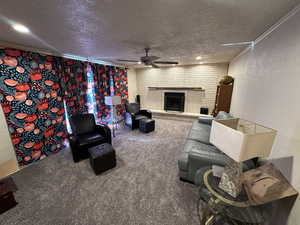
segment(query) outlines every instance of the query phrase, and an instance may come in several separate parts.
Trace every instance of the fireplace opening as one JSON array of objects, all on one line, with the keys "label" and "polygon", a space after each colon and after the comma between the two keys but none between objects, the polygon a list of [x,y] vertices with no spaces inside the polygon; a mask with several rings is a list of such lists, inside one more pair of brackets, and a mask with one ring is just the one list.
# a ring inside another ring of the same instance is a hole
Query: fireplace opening
[{"label": "fireplace opening", "polygon": [[185,94],[186,93],[170,92],[165,92],[164,95],[164,110],[169,111],[175,111],[184,112]]}]

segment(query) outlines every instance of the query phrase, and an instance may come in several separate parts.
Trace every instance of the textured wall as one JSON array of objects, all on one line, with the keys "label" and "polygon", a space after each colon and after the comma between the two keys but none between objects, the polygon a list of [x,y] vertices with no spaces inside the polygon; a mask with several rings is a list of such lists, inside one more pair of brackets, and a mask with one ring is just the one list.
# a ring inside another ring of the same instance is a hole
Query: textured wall
[{"label": "textured wall", "polygon": [[130,69],[129,69],[127,73],[128,77],[128,90],[129,102],[135,102],[135,98],[137,94],[137,85],[136,74],[136,70],[132,68]]},{"label": "textured wall", "polygon": [[177,67],[171,67],[158,69],[148,68],[136,70],[137,84],[138,93],[141,97],[142,106],[145,108],[161,110],[163,109],[163,95],[162,91],[155,91],[147,89],[150,86],[155,86],[162,87],[160,86],[187,87],[202,87],[206,92],[200,92],[190,91],[186,92],[186,99],[187,103],[185,109],[186,112],[194,113],[198,113],[201,106],[209,107],[211,113],[213,109],[215,100],[216,90],[218,82],[222,76],[227,75],[228,64],[209,64],[207,65],[181,66]]},{"label": "textured wall", "polygon": [[[278,135],[275,142],[271,157],[278,158],[292,156],[293,162],[283,164],[282,169],[289,171],[286,175],[291,179],[295,187],[300,191],[300,176],[296,174],[300,169],[300,118],[299,114],[300,110],[299,98],[300,94],[300,90],[299,86],[300,82],[300,47],[299,43],[300,37],[300,28],[299,24],[300,18],[299,12],[284,23],[267,38],[255,46],[254,50],[248,52],[232,61],[229,67],[229,74],[236,77],[232,103],[231,112],[238,116],[264,124],[278,130]],[[299,212],[300,208],[300,202],[298,200],[289,221],[289,225],[296,225],[300,218]]]}]

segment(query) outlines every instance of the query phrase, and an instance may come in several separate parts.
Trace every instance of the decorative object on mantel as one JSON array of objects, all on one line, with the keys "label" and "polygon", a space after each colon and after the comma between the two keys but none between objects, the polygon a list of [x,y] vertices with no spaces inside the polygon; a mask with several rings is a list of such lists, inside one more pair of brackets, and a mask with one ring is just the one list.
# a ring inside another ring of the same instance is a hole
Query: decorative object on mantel
[{"label": "decorative object on mantel", "polygon": [[203,88],[199,87],[148,87],[149,90],[183,90],[198,91],[206,91]]},{"label": "decorative object on mantel", "polygon": [[234,78],[230,76],[226,75],[228,76],[224,76],[220,81],[219,84],[222,85],[229,85],[233,84],[234,80]]},{"label": "decorative object on mantel", "polygon": [[12,178],[10,177],[8,178],[7,178],[0,180],[0,214],[1,214],[14,207],[18,204],[15,199],[13,193],[17,191],[17,188]]},{"label": "decorative object on mantel", "polygon": [[239,163],[257,157],[268,157],[271,151],[277,131],[252,122],[237,118],[221,120],[213,120],[210,137],[210,142],[232,159],[235,161],[229,163],[232,165],[227,165],[221,178],[220,187],[222,189],[234,197],[238,195],[242,188],[242,166],[233,166],[235,162]]},{"label": "decorative object on mantel", "polygon": [[245,172],[243,176],[243,181],[245,189],[248,195],[249,201],[252,205],[259,205],[274,201],[280,199],[298,195],[298,193],[291,185],[278,169],[276,169],[272,163],[268,163],[258,168]]},{"label": "decorative object on mantel", "polygon": [[216,95],[215,104],[214,111],[213,109],[212,115],[215,116],[217,115],[219,111],[224,111],[228,113],[229,113],[230,109],[232,94],[233,90],[234,78],[233,78],[230,76],[225,76],[219,83],[219,84],[217,87],[217,91]]}]

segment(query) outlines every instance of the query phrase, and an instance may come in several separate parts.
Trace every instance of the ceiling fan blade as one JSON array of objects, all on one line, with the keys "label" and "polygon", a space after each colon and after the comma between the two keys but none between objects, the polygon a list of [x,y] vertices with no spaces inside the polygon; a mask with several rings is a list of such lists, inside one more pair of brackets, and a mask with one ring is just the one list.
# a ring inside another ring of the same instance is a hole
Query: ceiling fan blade
[{"label": "ceiling fan blade", "polygon": [[151,66],[154,68],[161,68],[159,66],[153,63],[151,63]]},{"label": "ceiling fan blade", "polygon": [[86,58],[90,59],[114,59],[117,57],[111,56],[91,56]]},{"label": "ceiling fan blade", "polygon": [[156,61],[153,63],[162,64],[178,64],[178,62],[170,61]]},{"label": "ceiling fan blade", "polygon": [[152,61],[159,59],[161,57],[153,56],[149,56],[149,59]]},{"label": "ceiling fan blade", "polygon": [[137,63],[140,61],[136,60],[129,60],[121,59],[117,59],[117,61],[124,62],[130,62]]},{"label": "ceiling fan blade", "polygon": [[153,56],[143,56],[142,58],[141,56],[141,61],[144,62],[151,62],[156,60],[160,58],[161,57]]},{"label": "ceiling fan blade", "polygon": [[255,43],[254,41],[249,41],[247,42],[243,42],[229,43],[225,43],[220,45],[223,46],[228,47],[239,46],[243,46],[247,45],[245,46],[250,46],[254,47]]}]

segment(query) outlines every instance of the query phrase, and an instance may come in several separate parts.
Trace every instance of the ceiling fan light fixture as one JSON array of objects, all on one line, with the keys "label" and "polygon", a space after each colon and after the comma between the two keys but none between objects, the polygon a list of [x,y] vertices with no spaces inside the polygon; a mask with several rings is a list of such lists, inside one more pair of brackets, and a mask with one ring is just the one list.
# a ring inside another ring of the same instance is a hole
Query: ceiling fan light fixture
[{"label": "ceiling fan light fixture", "polygon": [[21,24],[17,23],[13,24],[12,25],[13,29],[21,33],[30,33],[29,27],[28,29],[26,26],[25,26]]}]

